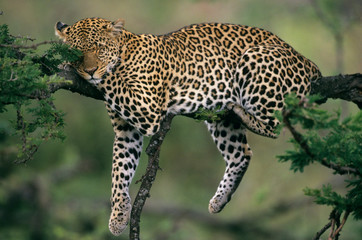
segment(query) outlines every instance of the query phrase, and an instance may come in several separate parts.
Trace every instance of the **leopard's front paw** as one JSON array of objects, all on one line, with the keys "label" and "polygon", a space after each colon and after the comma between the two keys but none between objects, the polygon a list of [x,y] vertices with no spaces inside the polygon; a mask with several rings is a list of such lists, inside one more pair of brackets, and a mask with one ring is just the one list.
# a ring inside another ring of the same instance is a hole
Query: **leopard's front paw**
[{"label": "leopard's front paw", "polygon": [[208,208],[209,212],[213,214],[218,213],[222,210],[227,203],[228,201],[227,197],[223,194],[217,194],[210,200]]},{"label": "leopard's front paw", "polygon": [[128,223],[130,218],[131,209],[132,207],[130,203],[126,203],[120,204],[122,206],[118,207],[113,207],[111,215],[109,221],[109,229],[113,235],[117,236],[121,234],[127,226]]}]

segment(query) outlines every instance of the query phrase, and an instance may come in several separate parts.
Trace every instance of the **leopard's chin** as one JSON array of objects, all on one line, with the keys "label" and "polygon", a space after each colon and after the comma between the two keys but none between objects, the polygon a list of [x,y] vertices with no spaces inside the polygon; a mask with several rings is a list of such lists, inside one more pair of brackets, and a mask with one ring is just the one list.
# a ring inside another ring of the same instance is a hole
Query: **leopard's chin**
[{"label": "leopard's chin", "polygon": [[92,79],[88,80],[90,83],[95,85],[99,84],[102,80],[101,78],[90,78]]}]

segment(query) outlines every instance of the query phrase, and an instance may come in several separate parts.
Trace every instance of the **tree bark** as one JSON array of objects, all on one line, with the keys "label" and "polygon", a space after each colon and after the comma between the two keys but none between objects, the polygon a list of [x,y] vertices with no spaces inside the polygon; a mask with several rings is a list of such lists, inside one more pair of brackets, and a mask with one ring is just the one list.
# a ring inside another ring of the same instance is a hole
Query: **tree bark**
[{"label": "tree bark", "polygon": [[148,165],[145,173],[140,181],[142,182],[139,189],[138,193],[134,201],[132,208],[130,223],[130,239],[135,240],[140,240],[140,219],[143,207],[147,199],[150,195],[150,190],[154,181],[156,177],[157,172],[159,168],[159,159],[160,149],[163,141],[167,133],[170,129],[171,123],[174,115],[167,115],[163,121],[161,125],[160,130],[154,135],[152,137],[147,147],[146,152],[148,156]]},{"label": "tree bark", "polygon": [[312,83],[311,90],[311,94],[318,94],[324,97],[324,102],[329,98],[338,99],[342,99],[348,101],[354,102],[361,110],[362,106],[362,73],[356,73],[354,74],[342,75],[323,77],[315,82]]},{"label": "tree bark", "polygon": [[64,67],[57,75],[69,81],[71,81],[71,83],[63,82],[65,83],[57,84],[51,84],[48,89],[50,93],[53,93],[61,89],[67,90],[72,92],[74,93],[78,93],[84,96],[92,98],[98,100],[104,100],[104,97],[102,93],[95,87],[82,78],[76,73],[75,69],[68,65],[65,65]]}]

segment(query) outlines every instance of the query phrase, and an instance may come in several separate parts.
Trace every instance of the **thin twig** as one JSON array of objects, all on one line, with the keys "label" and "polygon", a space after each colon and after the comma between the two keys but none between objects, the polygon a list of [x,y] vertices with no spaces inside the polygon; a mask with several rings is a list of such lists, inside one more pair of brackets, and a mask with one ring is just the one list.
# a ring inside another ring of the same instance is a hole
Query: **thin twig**
[{"label": "thin twig", "polygon": [[45,41],[35,44],[27,46],[14,44],[0,44],[0,47],[9,47],[15,49],[37,49],[39,46],[48,44],[57,43],[62,43],[61,41],[57,40],[55,41]]},{"label": "thin twig", "polygon": [[317,232],[315,236],[312,240],[319,240],[320,238],[326,231],[327,230],[331,227],[332,223],[330,220],[319,232]]},{"label": "thin twig", "polygon": [[328,237],[328,240],[335,240],[337,235],[335,235],[335,227],[339,228],[340,224],[340,218],[341,214],[335,207],[330,214],[331,225],[331,229],[330,233]]},{"label": "thin twig", "polygon": [[301,134],[291,125],[289,118],[291,117],[292,113],[290,110],[283,110],[282,115],[283,113],[283,121],[288,130],[290,131],[293,137],[305,152],[306,154],[312,158],[315,158],[314,154],[310,151],[310,149],[308,145]]},{"label": "thin twig", "polygon": [[361,176],[361,174],[358,169],[349,167],[343,167],[336,164],[332,162],[328,162],[327,159],[323,158],[320,162],[322,165],[332,169],[336,171],[337,172],[342,175],[347,174],[353,174]]},{"label": "thin twig", "polygon": [[21,112],[20,106],[17,106],[17,128],[21,131],[22,151],[23,155],[24,153],[24,157],[15,161],[15,163],[19,164],[21,163],[25,163],[31,159],[32,159],[33,155],[38,151],[39,145],[35,144],[30,144],[32,145],[27,146],[28,142],[27,138],[26,127],[27,127],[25,121],[24,123],[24,118]]},{"label": "thin twig", "polygon": [[27,40],[32,41],[32,42],[36,40],[35,38],[28,37],[30,36],[24,37],[19,35],[19,36],[10,35],[10,37],[14,38]]},{"label": "thin twig", "polygon": [[25,152],[26,150],[26,145],[27,141],[26,140],[25,125],[23,117],[21,113],[20,106],[17,106],[17,111],[16,109],[17,115],[17,129],[20,130],[21,130],[21,135],[22,147],[22,151]]},{"label": "thin twig", "polygon": [[347,220],[348,217],[350,213],[350,211],[346,211],[342,220],[342,222],[338,228],[336,230],[333,235],[333,238],[335,238],[339,233],[342,229]]},{"label": "thin twig", "polygon": [[330,233],[328,237],[328,240],[333,240],[332,236],[334,231],[335,225],[335,219],[332,219],[331,222],[331,229]]}]

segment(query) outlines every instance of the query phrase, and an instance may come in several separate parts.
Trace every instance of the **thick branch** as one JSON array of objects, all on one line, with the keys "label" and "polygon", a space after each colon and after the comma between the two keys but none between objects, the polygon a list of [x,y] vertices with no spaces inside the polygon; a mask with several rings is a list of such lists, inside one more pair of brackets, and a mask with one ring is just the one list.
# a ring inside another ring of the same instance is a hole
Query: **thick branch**
[{"label": "thick branch", "polygon": [[58,74],[58,76],[65,78],[67,80],[71,81],[72,83],[51,84],[49,87],[49,93],[53,93],[60,89],[64,89],[72,92],[81,94],[81,95],[96,99],[97,100],[104,100],[103,94],[97,89],[78,75],[74,69],[68,65],[66,65]]},{"label": "thick branch", "polygon": [[311,90],[311,94],[318,94],[324,97],[324,102],[329,98],[338,99],[342,99],[348,101],[355,102],[361,110],[362,106],[362,73],[356,73],[354,74],[342,75],[323,77],[317,81],[312,83]]}]

